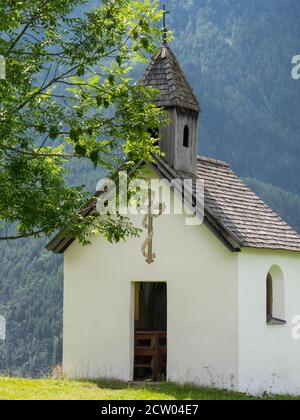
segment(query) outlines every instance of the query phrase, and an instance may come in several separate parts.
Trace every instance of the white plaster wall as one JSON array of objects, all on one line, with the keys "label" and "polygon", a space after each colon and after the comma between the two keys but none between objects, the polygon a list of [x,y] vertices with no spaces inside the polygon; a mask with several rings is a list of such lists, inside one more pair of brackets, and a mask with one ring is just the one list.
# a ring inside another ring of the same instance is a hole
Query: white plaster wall
[{"label": "white plaster wall", "polygon": [[116,245],[107,244],[102,238],[94,238],[92,246],[84,248],[75,242],[65,253],[64,326],[64,368],[67,375],[73,377],[113,377],[132,381],[133,371],[133,294],[132,281],[167,281],[168,294],[168,379],[179,382],[193,382],[201,385],[236,388],[238,380],[238,255],[229,251],[205,226],[186,226],[183,216],[163,216],[155,220],[154,250],[157,254],[157,261],[152,265],[146,264],[141,253],[141,244],[146,236]]},{"label": "white plaster wall", "polygon": [[[295,315],[300,315],[300,253],[246,249],[239,256],[239,271],[240,275],[239,284],[239,390],[256,394],[265,392],[276,393],[300,394],[300,341],[295,341],[292,337],[292,330],[294,326],[292,322]],[[278,265],[283,272],[285,287],[285,314],[287,325],[266,325],[266,277],[268,272],[273,265]]]}]

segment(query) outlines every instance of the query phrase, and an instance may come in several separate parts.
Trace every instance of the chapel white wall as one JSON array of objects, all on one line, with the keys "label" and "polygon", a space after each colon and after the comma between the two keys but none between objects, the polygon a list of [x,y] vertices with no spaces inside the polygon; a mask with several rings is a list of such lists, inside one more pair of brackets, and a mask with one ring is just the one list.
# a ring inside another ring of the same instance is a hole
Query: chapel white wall
[{"label": "chapel white wall", "polygon": [[[248,249],[244,249],[239,256],[239,390],[253,394],[260,394],[264,392],[291,394],[300,394],[300,341],[295,341],[292,336],[294,316],[300,315],[300,258],[299,253]],[[284,306],[286,325],[266,325],[266,281],[267,273],[273,265],[279,266],[283,272],[284,280]]]},{"label": "chapel white wall", "polygon": [[84,248],[76,242],[65,252],[64,309],[64,351],[63,360],[65,373],[71,377],[133,379],[133,281],[149,282],[162,281],[167,282],[168,292],[168,379],[177,382],[189,382],[207,386],[225,387],[236,389],[238,382],[238,255],[229,251],[204,225],[186,227],[183,216],[163,216],[155,220],[154,250],[157,254],[157,261],[152,265],[146,264],[141,252],[141,245],[146,236],[116,245],[109,244],[100,237],[93,239],[92,245]]}]

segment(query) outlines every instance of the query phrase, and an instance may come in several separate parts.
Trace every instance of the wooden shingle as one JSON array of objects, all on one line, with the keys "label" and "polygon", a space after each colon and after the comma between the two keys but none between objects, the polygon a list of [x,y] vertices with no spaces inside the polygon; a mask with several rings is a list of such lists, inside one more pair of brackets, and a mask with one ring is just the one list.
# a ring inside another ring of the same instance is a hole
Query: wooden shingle
[{"label": "wooden shingle", "polygon": [[183,72],[172,50],[167,46],[162,46],[158,53],[153,57],[148,67],[142,80],[143,85],[158,89],[160,93],[154,102],[157,106],[167,108],[176,107],[194,111],[200,112],[200,107],[191,87],[187,81]]}]

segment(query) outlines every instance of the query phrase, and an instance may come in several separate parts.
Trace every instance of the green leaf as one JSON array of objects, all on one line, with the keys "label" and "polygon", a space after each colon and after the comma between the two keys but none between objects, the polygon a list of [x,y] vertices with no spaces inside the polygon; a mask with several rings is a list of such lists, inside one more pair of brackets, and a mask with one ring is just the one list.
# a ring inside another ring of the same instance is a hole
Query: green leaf
[{"label": "green leaf", "polygon": [[99,95],[97,95],[96,100],[97,105],[98,107],[102,106],[103,102],[103,98]]},{"label": "green leaf", "polygon": [[85,72],[85,69],[83,65],[81,66],[79,66],[77,72],[77,76],[80,77],[84,76]]},{"label": "green leaf", "polygon": [[90,152],[90,158],[92,162],[95,166],[97,166],[99,157],[99,153],[98,150],[93,150],[95,151]]},{"label": "green leaf", "polygon": [[70,139],[75,142],[78,142],[80,138],[81,133],[82,135],[82,130],[81,128],[77,126],[73,126],[72,128],[71,126],[70,133]]},{"label": "green leaf", "polygon": [[108,80],[111,85],[113,85],[115,81],[115,78],[113,74],[111,74],[108,76]]},{"label": "green leaf", "polygon": [[80,156],[86,156],[87,150],[85,146],[84,145],[76,144],[75,149],[76,154],[78,154]]},{"label": "green leaf", "polygon": [[123,59],[121,56],[117,56],[116,59],[117,64],[120,66],[122,65]]},{"label": "green leaf", "polygon": [[141,38],[141,44],[144,49],[148,51],[149,47],[149,40],[146,38]]},{"label": "green leaf", "polygon": [[56,126],[51,126],[49,132],[49,136],[51,140],[55,140],[59,135],[60,132],[58,127]]}]

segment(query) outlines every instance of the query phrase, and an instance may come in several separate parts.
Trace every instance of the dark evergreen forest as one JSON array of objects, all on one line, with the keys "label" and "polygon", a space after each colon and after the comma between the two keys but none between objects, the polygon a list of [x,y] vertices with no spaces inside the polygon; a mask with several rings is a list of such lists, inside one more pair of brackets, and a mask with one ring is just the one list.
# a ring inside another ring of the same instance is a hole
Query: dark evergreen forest
[{"label": "dark evergreen forest", "polygon": [[[300,81],[291,79],[292,57],[300,53],[300,1],[295,0],[164,0],[171,13],[168,17],[168,25],[173,31],[174,40],[170,43],[201,102],[202,110],[199,132],[199,153],[229,162],[237,173],[274,209],[300,232]],[[1,265],[0,288],[0,315],[6,315],[8,336],[5,343],[0,343],[0,370],[6,373],[37,376],[48,374],[50,367],[61,362],[62,339],[63,270],[61,257],[46,252],[44,248],[45,241],[28,240],[0,244]],[[78,161],[70,167],[69,179],[71,184],[85,183],[92,192],[101,174],[101,169],[94,170],[88,163]]]}]

